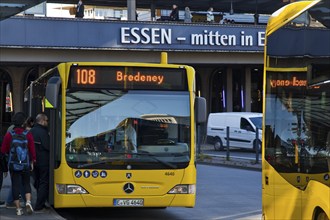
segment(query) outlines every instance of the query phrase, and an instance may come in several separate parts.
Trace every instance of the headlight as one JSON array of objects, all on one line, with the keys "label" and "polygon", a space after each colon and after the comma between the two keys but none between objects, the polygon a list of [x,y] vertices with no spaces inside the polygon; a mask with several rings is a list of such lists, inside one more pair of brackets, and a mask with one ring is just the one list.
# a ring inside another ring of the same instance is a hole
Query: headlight
[{"label": "headlight", "polygon": [[82,186],[78,185],[74,185],[60,184],[56,184],[56,187],[59,194],[88,194],[87,190],[85,190]]},{"label": "headlight", "polygon": [[168,194],[195,194],[196,190],[196,185],[192,185],[185,184],[181,185],[177,185],[168,192]]}]

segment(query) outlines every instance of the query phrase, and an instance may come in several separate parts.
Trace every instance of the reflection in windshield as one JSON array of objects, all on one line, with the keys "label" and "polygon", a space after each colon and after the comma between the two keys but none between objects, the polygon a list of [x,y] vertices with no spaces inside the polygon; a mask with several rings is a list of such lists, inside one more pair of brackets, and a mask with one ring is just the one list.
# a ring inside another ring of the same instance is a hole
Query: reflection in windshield
[{"label": "reflection in windshield", "polygon": [[[189,99],[188,92],[164,92],[130,91],[126,92],[120,91],[104,91],[100,92],[88,91],[76,91],[68,94],[66,103],[67,113],[67,122],[66,157],[70,166],[76,167],[85,166],[89,168],[103,168],[112,169],[125,168],[128,163],[138,169],[144,169],[151,164],[153,169],[173,167],[187,166],[189,161],[190,143],[190,122]],[[142,151],[145,155],[141,156]],[[173,156],[176,153],[180,154]]]},{"label": "reflection in windshield", "polygon": [[[324,85],[317,87],[293,87],[284,89],[280,87],[274,88],[268,87],[266,102],[266,114],[265,122],[266,148],[265,157],[279,172],[286,173],[294,173],[298,172],[305,173],[320,173],[329,172],[330,166],[330,92],[329,85]],[[289,73],[278,73],[270,74],[268,79],[279,79],[292,78]],[[303,72],[298,76],[303,79]]]}]

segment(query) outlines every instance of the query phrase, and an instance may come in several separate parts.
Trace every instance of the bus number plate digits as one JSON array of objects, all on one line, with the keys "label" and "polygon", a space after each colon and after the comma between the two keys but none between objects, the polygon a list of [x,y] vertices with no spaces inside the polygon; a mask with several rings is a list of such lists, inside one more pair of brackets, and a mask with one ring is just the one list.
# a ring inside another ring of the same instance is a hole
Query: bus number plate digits
[{"label": "bus number plate digits", "polygon": [[142,199],[114,199],[114,206],[136,206],[134,207],[139,206],[144,206],[144,200]]}]

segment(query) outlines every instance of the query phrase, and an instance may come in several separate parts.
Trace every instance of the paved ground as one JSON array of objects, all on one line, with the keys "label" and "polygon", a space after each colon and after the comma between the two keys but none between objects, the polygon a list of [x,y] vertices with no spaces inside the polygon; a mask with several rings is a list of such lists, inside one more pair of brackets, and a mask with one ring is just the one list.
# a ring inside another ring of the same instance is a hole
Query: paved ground
[{"label": "paved ground", "polygon": [[[202,145],[201,149],[201,153],[198,157],[198,163],[203,164],[209,164],[223,166],[227,166],[247,169],[260,170],[261,172],[261,162],[257,164],[253,160],[234,159],[226,160],[226,157],[221,157],[209,156],[203,153],[204,150],[209,150],[213,149],[213,145]],[[49,209],[46,213],[34,213],[31,215],[24,214],[24,216],[16,216],[16,209],[8,209],[4,207],[0,207],[0,212],[1,220],[23,219],[26,220],[63,220],[63,218],[56,213],[53,209]],[[5,201],[7,195],[10,187],[11,182],[8,176],[4,181],[0,195],[0,200]],[[32,204],[35,204],[36,193],[33,189],[32,194],[33,199]]]},{"label": "paved ground", "polygon": [[226,166],[256,170],[260,170],[261,172],[261,161],[258,161],[260,162],[256,164],[255,159],[252,160],[233,158],[229,158],[229,160],[226,159],[226,157],[220,156],[210,156],[204,153],[203,151],[208,150],[214,150],[214,149],[213,145],[205,144],[204,143],[201,147],[201,153],[198,157],[198,163],[208,164]]},{"label": "paved ground", "polygon": [[[21,219],[28,220],[63,220],[65,219],[60,216],[51,208],[44,213],[34,213],[30,215],[27,215],[25,209],[23,209],[25,215],[21,216],[17,216],[16,214],[16,210],[15,208],[11,208],[9,209],[5,207],[0,207],[0,219],[3,220]],[[4,180],[1,191],[0,195],[0,199],[1,201],[5,201],[9,191],[11,183],[9,176],[7,176]],[[36,192],[32,186],[32,204],[35,204],[36,196]]]}]

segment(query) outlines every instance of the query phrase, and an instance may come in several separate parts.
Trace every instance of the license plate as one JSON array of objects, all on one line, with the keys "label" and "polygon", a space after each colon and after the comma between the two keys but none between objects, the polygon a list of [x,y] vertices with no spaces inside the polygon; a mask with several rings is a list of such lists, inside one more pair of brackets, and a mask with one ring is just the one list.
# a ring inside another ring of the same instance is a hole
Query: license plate
[{"label": "license plate", "polygon": [[130,207],[134,206],[135,207],[140,206],[144,206],[144,200],[142,199],[114,199],[113,204],[114,202],[114,206],[125,206]]}]

